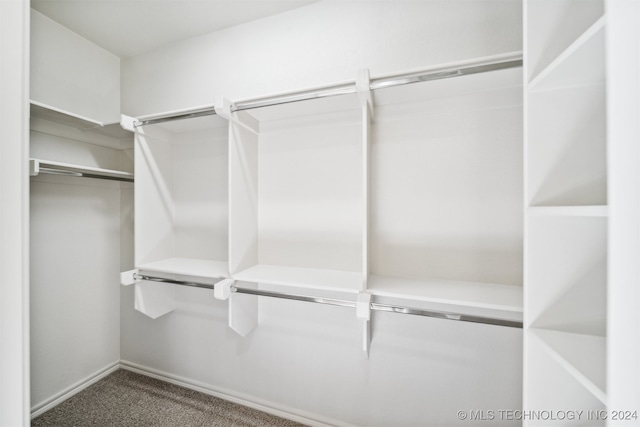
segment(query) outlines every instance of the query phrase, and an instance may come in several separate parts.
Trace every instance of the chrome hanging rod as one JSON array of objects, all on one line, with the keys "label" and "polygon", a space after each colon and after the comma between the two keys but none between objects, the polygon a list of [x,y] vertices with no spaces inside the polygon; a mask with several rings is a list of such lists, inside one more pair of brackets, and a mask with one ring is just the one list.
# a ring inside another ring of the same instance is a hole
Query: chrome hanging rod
[{"label": "chrome hanging rod", "polygon": [[165,122],[170,121],[187,119],[208,116],[212,115],[216,115],[215,109],[212,107],[200,110],[192,112],[186,112],[175,115],[168,116],[164,116],[151,119],[141,120],[134,123],[134,127],[138,127],[153,124]]},{"label": "chrome hanging rod", "polygon": [[[374,90],[415,83],[424,82],[512,68],[522,67],[523,62],[521,53],[497,60],[490,61],[486,60],[474,63],[468,63],[463,65],[435,68],[421,72],[408,73],[373,79],[370,83],[370,90]],[[308,91],[303,91],[239,102],[232,104],[231,111],[235,112],[302,101],[356,93],[356,83],[346,83]],[[187,112],[138,121],[134,126],[136,127],[169,121],[212,115],[216,114],[214,107],[209,107],[193,112]]]},{"label": "chrome hanging rod", "polygon": [[124,177],[118,177],[106,175],[86,173],[87,172],[76,172],[61,170],[46,168],[42,167],[38,170],[40,174],[46,174],[78,177],[89,178],[118,181],[125,182],[134,182],[134,178]]},{"label": "chrome hanging rod", "polygon": [[103,169],[70,164],[38,159],[29,159],[30,169],[30,176],[37,176],[40,174],[46,174],[66,176],[90,178],[106,180],[110,180],[126,182],[134,182],[134,177],[132,173],[120,171]]},{"label": "chrome hanging rod", "polygon": [[[442,319],[485,324],[517,328],[523,328],[522,322],[516,321],[453,313],[409,307],[375,303],[370,303],[371,310],[421,316]],[[326,305],[355,308],[357,303],[355,301],[339,299],[262,290],[232,286],[231,290],[236,293],[290,300],[314,303]],[[215,289],[215,284],[176,280],[144,275],[136,273],[133,279],[169,283],[184,286],[208,289]],[[221,278],[216,281],[224,280]]]},{"label": "chrome hanging rod", "polygon": [[[213,290],[216,284],[198,282],[190,281],[183,281],[152,276],[144,275],[138,273],[134,273],[132,277],[136,280],[154,281],[155,282],[168,283],[183,286],[193,287]],[[217,281],[215,282],[223,280],[223,278],[220,278],[215,280]]]},{"label": "chrome hanging rod", "polygon": [[[445,312],[385,304],[375,303],[370,303],[371,310],[413,315],[443,319],[486,324],[518,328],[523,328],[522,322],[503,319],[499,319]],[[330,298],[310,296],[252,289],[244,288],[232,287],[233,292],[253,295],[315,303],[327,305],[356,308],[357,303],[354,301]]]}]

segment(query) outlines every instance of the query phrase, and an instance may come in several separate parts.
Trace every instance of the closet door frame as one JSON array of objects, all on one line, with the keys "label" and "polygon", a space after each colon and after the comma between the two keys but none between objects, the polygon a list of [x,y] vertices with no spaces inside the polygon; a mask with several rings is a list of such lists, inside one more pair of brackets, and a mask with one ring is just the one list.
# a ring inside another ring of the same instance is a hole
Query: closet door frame
[{"label": "closet door frame", "polygon": [[3,132],[0,147],[0,212],[2,219],[0,226],[0,273],[0,291],[2,306],[0,310],[0,340],[3,349],[0,353],[0,425],[29,425],[30,413],[29,358],[29,240],[28,236],[29,222],[29,175],[28,171],[29,131],[29,68],[30,10],[28,1],[1,1],[0,6],[0,38],[3,42],[0,51],[0,128]]}]

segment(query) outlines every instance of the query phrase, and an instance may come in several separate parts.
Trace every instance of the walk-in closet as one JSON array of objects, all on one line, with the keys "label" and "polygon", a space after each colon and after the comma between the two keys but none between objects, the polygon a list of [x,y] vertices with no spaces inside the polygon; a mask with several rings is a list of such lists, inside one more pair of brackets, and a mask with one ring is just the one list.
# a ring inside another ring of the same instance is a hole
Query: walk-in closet
[{"label": "walk-in closet", "polygon": [[[2,192],[3,239],[16,249],[2,254],[3,391],[1,425],[93,424],[286,425],[392,427],[496,425],[585,426],[640,425],[640,142],[640,4],[633,0],[439,0],[141,1],[13,0],[0,4],[2,40],[16,40],[2,55],[2,77],[2,94],[14,108],[1,119],[15,146],[3,144],[1,178],[15,190]],[[168,404],[152,400],[165,393]]]}]

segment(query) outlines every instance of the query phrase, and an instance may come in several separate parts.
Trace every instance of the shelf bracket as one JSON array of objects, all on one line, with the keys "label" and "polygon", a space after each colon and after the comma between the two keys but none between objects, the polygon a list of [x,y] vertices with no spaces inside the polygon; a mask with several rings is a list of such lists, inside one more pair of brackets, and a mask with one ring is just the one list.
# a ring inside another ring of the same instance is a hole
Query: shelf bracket
[{"label": "shelf bracket", "polygon": [[130,271],[121,272],[120,275],[120,281],[121,285],[125,286],[129,286],[136,283],[138,281],[135,276],[139,273],[138,269],[128,270]]},{"label": "shelf bracket", "polygon": [[125,286],[135,285],[134,294],[134,308],[138,311],[153,319],[157,318],[174,310],[175,308],[175,285],[168,283],[151,282],[146,280],[140,280],[137,276],[139,272],[138,269],[136,269],[120,273],[120,283]]},{"label": "shelf bracket", "polygon": [[121,119],[120,124],[122,128],[126,130],[131,132],[135,132],[135,123],[138,121],[134,118],[129,116],[123,115],[121,115]]},{"label": "shelf bracket", "polygon": [[214,297],[219,300],[227,300],[230,298],[232,286],[235,284],[235,280],[231,279],[223,279],[215,284],[214,291]]},{"label": "shelf bracket", "polygon": [[361,106],[364,107],[366,106],[368,110],[370,119],[374,118],[374,106],[371,88],[370,74],[368,69],[361,69],[358,73],[356,80],[356,88],[360,102]]},{"label": "shelf bracket", "polygon": [[[247,336],[251,331],[257,327],[258,323],[258,315],[259,303],[258,296],[231,292],[229,299],[229,327],[243,337]],[[249,282],[241,282],[243,288],[252,289],[257,289],[257,284]]]},{"label": "shelf bracket", "polygon": [[369,358],[371,337],[371,329],[370,325],[371,315],[371,294],[367,292],[361,292],[357,295],[356,308],[356,315],[358,319],[362,321],[363,332],[362,341],[362,348],[367,359]]},{"label": "shelf bracket", "polygon": [[232,123],[237,125],[257,135],[259,132],[259,121],[253,116],[247,112],[242,111],[238,112],[232,112],[232,103],[226,98],[221,98],[216,101],[214,108],[216,114]]}]

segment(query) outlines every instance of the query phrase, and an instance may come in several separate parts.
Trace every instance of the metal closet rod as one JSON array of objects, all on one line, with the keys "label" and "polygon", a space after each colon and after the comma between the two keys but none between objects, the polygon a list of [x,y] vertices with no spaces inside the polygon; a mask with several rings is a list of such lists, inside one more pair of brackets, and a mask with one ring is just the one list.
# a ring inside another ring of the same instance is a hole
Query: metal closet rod
[{"label": "metal closet rod", "polygon": [[134,182],[134,178],[125,177],[121,177],[83,172],[78,172],[63,170],[56,169],[52,168],[40,167],[39,173],[46,174],[68,176],[89,178],[93,178],[97,179],[118,181],[125,182]]},{"label": "metal closet rod", "polygon": [[[376,303],[372,302],[370,305],[371,310],[413,315],[442,319],[509,327],[518,328],[523,328],[523,322],[509,320],[430,310],[410,307]],[[236,293],[299,301],[343,307],[356,308],[357,304],[355,301],[332,298],[321,297],[279,292],[245,288],[240,288],[232,285],[231,291]],[[198,282],[167,279],[153,276],[143,275],[137,273],[133,275],[135,279],[168,283],[184,286],[208,289],[214,289],[214,284]],[[224,280],[221,278],[216,281]]]},{"label": "metal closet rod", "polygon": [[[519,55],[492,62],[482,62],[461,66],[446,67],[422,72],[417,72],[373,79],[370,82],[370,89],[374,91],[380,89],[448,78],[521,67],[523,63],[522,56]],[[315,90],[304,91],[246,101],[241,101],[231,105],[231,112],[241,111],[302,101],[357,93],[356,83],[346,83]],[[135,122],[136,127],[157,123],[211,115],[217,114],[213,107],[202,109]]]}]

